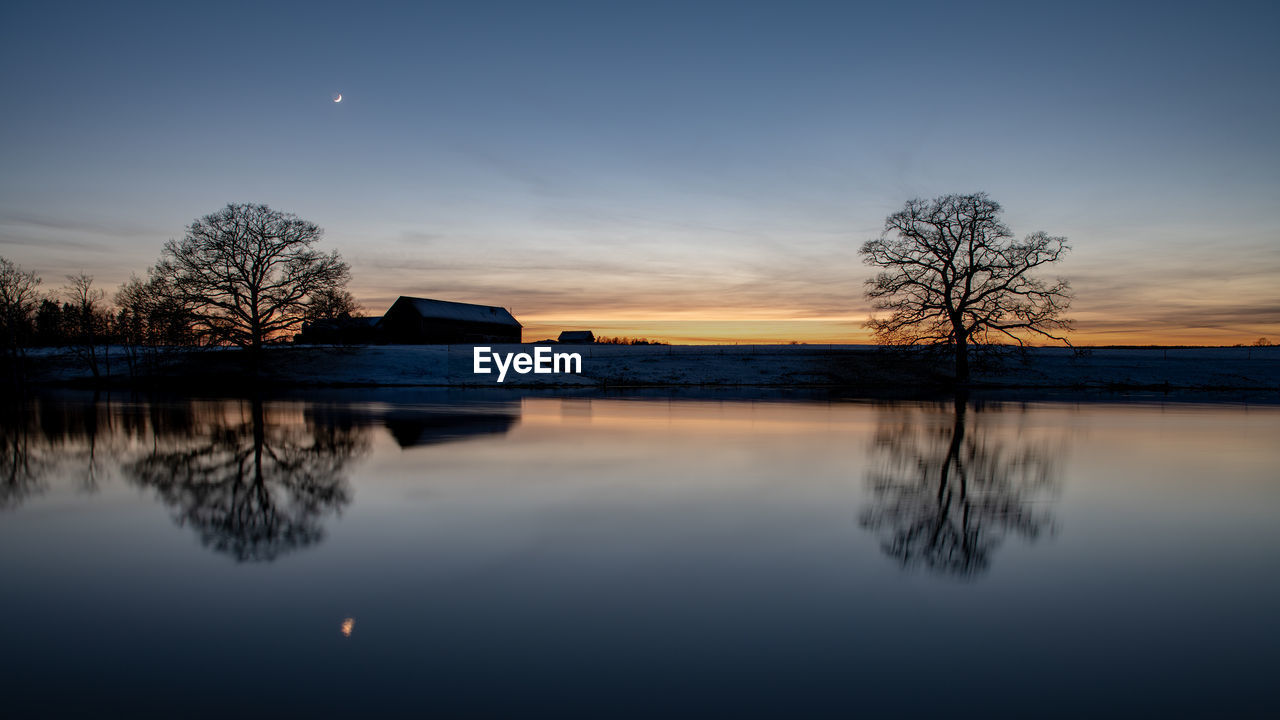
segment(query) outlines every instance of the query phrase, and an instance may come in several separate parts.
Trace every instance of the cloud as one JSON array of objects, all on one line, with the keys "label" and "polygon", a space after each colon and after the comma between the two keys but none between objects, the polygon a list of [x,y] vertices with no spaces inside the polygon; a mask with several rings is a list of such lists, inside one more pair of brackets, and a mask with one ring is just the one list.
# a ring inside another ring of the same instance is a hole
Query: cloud
[{"label": "cloud", "polygon": [[433,246],[430,259],[414,252],[363,258],[355,262],[355,290],[370,305],[388,303],[401,293],[509,306],[535,316],[569,315],[582,316],[631,313],[638,317],[668,316],[692,313],[723,319],[758,317],[820,318],[865,315],[867,304],[862,296],[862,283],[869,271],[860,264],[852,245],[835,253],[811,251],[807,254],[787,249],[783,243],[771,248],[682,245],[671,247],[663,243],[577,248],[513,248],[477,256],[470,251],[471,243],[450,241]]},{"label": "cloud", "polygon": [[157,234],[157,230],[140,225],[117,221],[95,220],[86,220],[69,217],[57,217],[9,209],[0,211],[0,226],[16,226],[45,231],[120,238],[129,238]]},{"label": "cloud", "polygon": [[12,234],[4,231],[0,236],[0,245],[32,247],[41,248],[58,248],[70,250],[93,251],[102,251],[107,249],[106,244],[100,242],[82,241],[65,238],[36,237]]}]

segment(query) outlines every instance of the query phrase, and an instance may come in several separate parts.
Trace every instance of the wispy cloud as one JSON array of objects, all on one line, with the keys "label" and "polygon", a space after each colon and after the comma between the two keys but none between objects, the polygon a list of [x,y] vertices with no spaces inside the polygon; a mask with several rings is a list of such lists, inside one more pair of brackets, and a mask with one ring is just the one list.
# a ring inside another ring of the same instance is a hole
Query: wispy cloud
[{"label": "wispy cloud", "polygon": [[133,238],[146,235],[155,234],[158,230],[140,224],[103,219],[86,219],[81,217],[44,215],[20,210],[6,209],[0,211],[0,226],[32,229],[44,231],[113,238]]},{"label": "wispy cloud", "polygon": [[107,249],[105,243],[89,241],[84,241],[67,238],[36,237],[28,235],[16,234],[7,230],[0,230],[0,245],[42,248],[59,248],[69,250],[94,251],[103,251]]}]

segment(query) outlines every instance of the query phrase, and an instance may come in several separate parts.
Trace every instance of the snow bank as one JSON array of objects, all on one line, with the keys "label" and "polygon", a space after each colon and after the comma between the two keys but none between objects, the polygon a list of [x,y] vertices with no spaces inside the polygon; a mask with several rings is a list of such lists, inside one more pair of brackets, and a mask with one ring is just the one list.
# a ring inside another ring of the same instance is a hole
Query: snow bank
[{"label": "snow bank", "polygon": [[[946,368],[928,367],[885,354],[870,346],[844,345],[635,346],[595,345],[558,345],[555,351],[582,353],[581,374],[509,375],[503,384],[496,383],[497,374],[473,374],[473,345],[434,346],[272,347],[265,353],[261,374],[267,382],[287,386],[353,385],[381,386],[510,387],[605,387],[718,385],[741,386],[854,386],[891,388],[944,379]],[[1280,347],[1243,348],[1095,349],[1078,353],[1067,348],[1034,348],[1021,360],[1014,356],[997,369],[975,372],[974,383],[999,387],[1108,388],[1127,387],[1216,388],[1280,390]],[[233,349],[171,352],[162,358],[163,376],[192,383],[242,381],[248,369],[246,352]],[[41,350],[30,355],[37,380],[56,382],[92,379],[84,361],[65,351]],[[110,377],[122,381],[130,377],[123,349],[113,348],[110,355]],[[532,345],[489,345],[494,352],[531,352]],[[108,363],[99,362],[104,374]]]}]

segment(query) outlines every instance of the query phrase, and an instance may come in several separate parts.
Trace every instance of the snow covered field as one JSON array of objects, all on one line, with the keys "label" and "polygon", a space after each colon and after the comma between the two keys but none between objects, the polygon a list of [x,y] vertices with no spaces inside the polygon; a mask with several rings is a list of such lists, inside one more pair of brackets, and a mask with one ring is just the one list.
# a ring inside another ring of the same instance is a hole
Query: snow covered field
[{"label": "snow covered field", "polygon": [[[552,345],[556,352],[582,353],[581,374],[508,374],[504,383],[497,383],[497,374],[474,374],[472,345],[437,346],[273,347],[266,354],[262,373],[267,382],[284,386],[365,385],[389,386],[596,387],[675,386],[795,386],[908,387],[944,377],[946,369],[932,370],[882,353],[872,346],[840,345],[639,346],[593,345]],[[1280,347],[1243,347],[1235,348],[1143,349],[1092,349],[1080,353],[1064,348],[1030,349],[1024,363],[1015,356],[998,369],[975,372],[974,383],[999,387],[1070,388],[1147,388],[1280,390]],[[233,348],[182,353],[169,359],[165,376],[196,388],[204,381],[224,387],[244,377],[244,353]],[[31,353],[37,381],[54,382],[88,380],[92,375],[83,361],[64,351],[44,350]],[[110,376],[125,381],[130,373],[120,348],[112,352]],[[533,345],[490,345],[494,353],[532,352]]]}]

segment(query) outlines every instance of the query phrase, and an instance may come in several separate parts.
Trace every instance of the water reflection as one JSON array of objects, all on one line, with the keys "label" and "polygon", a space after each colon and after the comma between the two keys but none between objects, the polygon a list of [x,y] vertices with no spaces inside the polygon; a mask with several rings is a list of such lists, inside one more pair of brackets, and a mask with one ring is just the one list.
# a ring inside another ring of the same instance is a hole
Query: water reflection
[{"label": "water reflection", "polygon": [[171,509],[175,522],[195,531],[204,546],[240,561],[270,561],[287,552],[319,543],[325,536],[323,521],[354,501],[347,475],[352,464],[370,451],[372,434],[384,428],[401,448],[444,443],[485,435],[506,433],[519,422],[519,402],[408,406],[362,405],[246,400],[184,400],[173,402],[121,402],[87,395],[38,399],[6,407],[0,417],[0,509],[13,509],[46,491],[49,479],[69,480],[80,492],[93,492],[105,478],[118,474],[128,482],[149,490]]},{"label": "water reflection", "polygon": [[959,396],[949,410],[949,424],[935,413],[915,409],[886,412],[872,440],[872,450],[878,462],[867,475],[871,501],[861,514],[860,525],[879,534],[882,550],[906,568],[922,567],[934,573],[963,577],[977,576],[990,568],[995,550],[1008,535],[1034,540],[1054,528],[1051,512],[1042,505],[1051,498],[1057,485],[1061,445],[1014,433],[998,432],[983,422],[984,412],[969,412],[967,398]]},{"label": "water reflection", "polygon": [[195,528],[205,546],[243,561],[271,560],[285,552],[319,542],[325,534],[319,520],[351,502],[351,492],[342,471],[351,460],[367,451],[368,441],[362,428],[314,422],[309,416],[302,422],[268,422],[262,400],[246,401],[239,417],[231,412],[191,428],[191,432],[160,437],[152,451],[125,465],[126,475],[136,483],[155,490],[159,498],[172,507],[178,524]]},{"label": "water reflection", "polygon": [[384,425],[401,448],[406,448],[446,443],[484,435],[500,435],[506,433],[519,422],[520,404],[515,402],[485,404],[482,409],[472,410],[460,409],[417,411],[392,411],[385,416]]},{"label": "water reflection", "polygon": [[2,446],[0,457],[0,509],[9,509],[17,507],[30,497],[42,491],[45,487],[44,478],[52,463],[37,431],[33,433],[28,406],[14,403],[5,407],[0,425],[0,442]]},{"label": "water reflection", "polygon": [[48,477],[72,478],[80,491],[95,492],[103,480],[113,473],[111,444],[116,440],[108,418],[113,408],[95,395],[81,403],[44,403],[28,401],[7,404],[0,415],[0,445],[3,449],[0,465],[0,509],[13,509],[46,490]]},{"label": "water reflection", "polygon": [[[13,508],[45,491],[48,478],[68,478],[79,492],[94,491],[103,479],[117,473],[127,482],[148,490],[168,507],[176,524],[194,531],[205,547],[241,562],[268,561],[325,539],[325,522],[354,501],[348,477],[352,464],[370,452],[373,435],[385,431],[401,449],[506,435],[519,423],[526,408],[519,400],[424,402],[418,404],[185,399],[177,402],[117,402],[83,396],[6,407],[0,429],[4,452],[0,462],[0,507]],[[1053,496],[1063,444],[1041,434],[1020,432],[1009,420],[1020,415],[1015,411],[986,412],[959,397],[953,405],[888,405],[875,410],[877,426],[871,441],[873,464],[867,475],[869,501],[860,514],[860,524],[877,535],[883,551],[903,566],[966,578],[989,570],[995,552],[1007,536],[1035,539],[1054,528],[1047,503]],[[664,431],[648,422],[653,405],[620,405],[624,441],[615,447],[597,444],[603,464],[614,467],[620,457],[656,441],[647,434]],[[768,418],[790,418],[769,432],[784,431],[822,446],[828,427],[810,417],[824,406],[796,405],[770,410]],[[714,431],[694,453],[712,474],[726,472],[717,444],[744,430],[717,415]],[[562,402],[555,416],[533,413],[533,424],[565,422]],[[679,418],[699,417],[710,407],[696,404],[681,406]],[[597,423],[603,439],[612,437],[609,422]]]},{"label": "water reflection", "polygon": [[[1280,408],[1127,405],[725,401],[695,399],[510,397],[408,390],[315,391],[302,400],[93,401],[71,393],[6,413],[20,421],[2,427],[14,510],[0,514],[0,615],[11,619],[0,664],[9,716],[162,715],[179,706],[205,715],[252,708],[288,708],[294,715],[590,715],[605,706],[631,715],[936,716],[979,709],[956,700],[980,697],[985,715],[1086,715],[1103,706],[1124,714],[1242,715],[1273,706],[1280,581],[1276,568]],[[260,511],[254,492],[269,492],[278,528],[300,515],[327,536],[267,563],[233,564],[237,546],[248,562],[268,555],[252,542],[265,523],[227,516]],[[89,498],[82,475],[92,456],[103,480]],[[192,706],[190,698],[209,696],[210,678],[217,679],[221,703]],[[222,553],[196,542],[203,532],[223,533]],[[920,658],[949,663],[922,683]],[[403,449],[395,434],[428,445]],[[1067,529],[1045,547],[1055,522]]]}]

